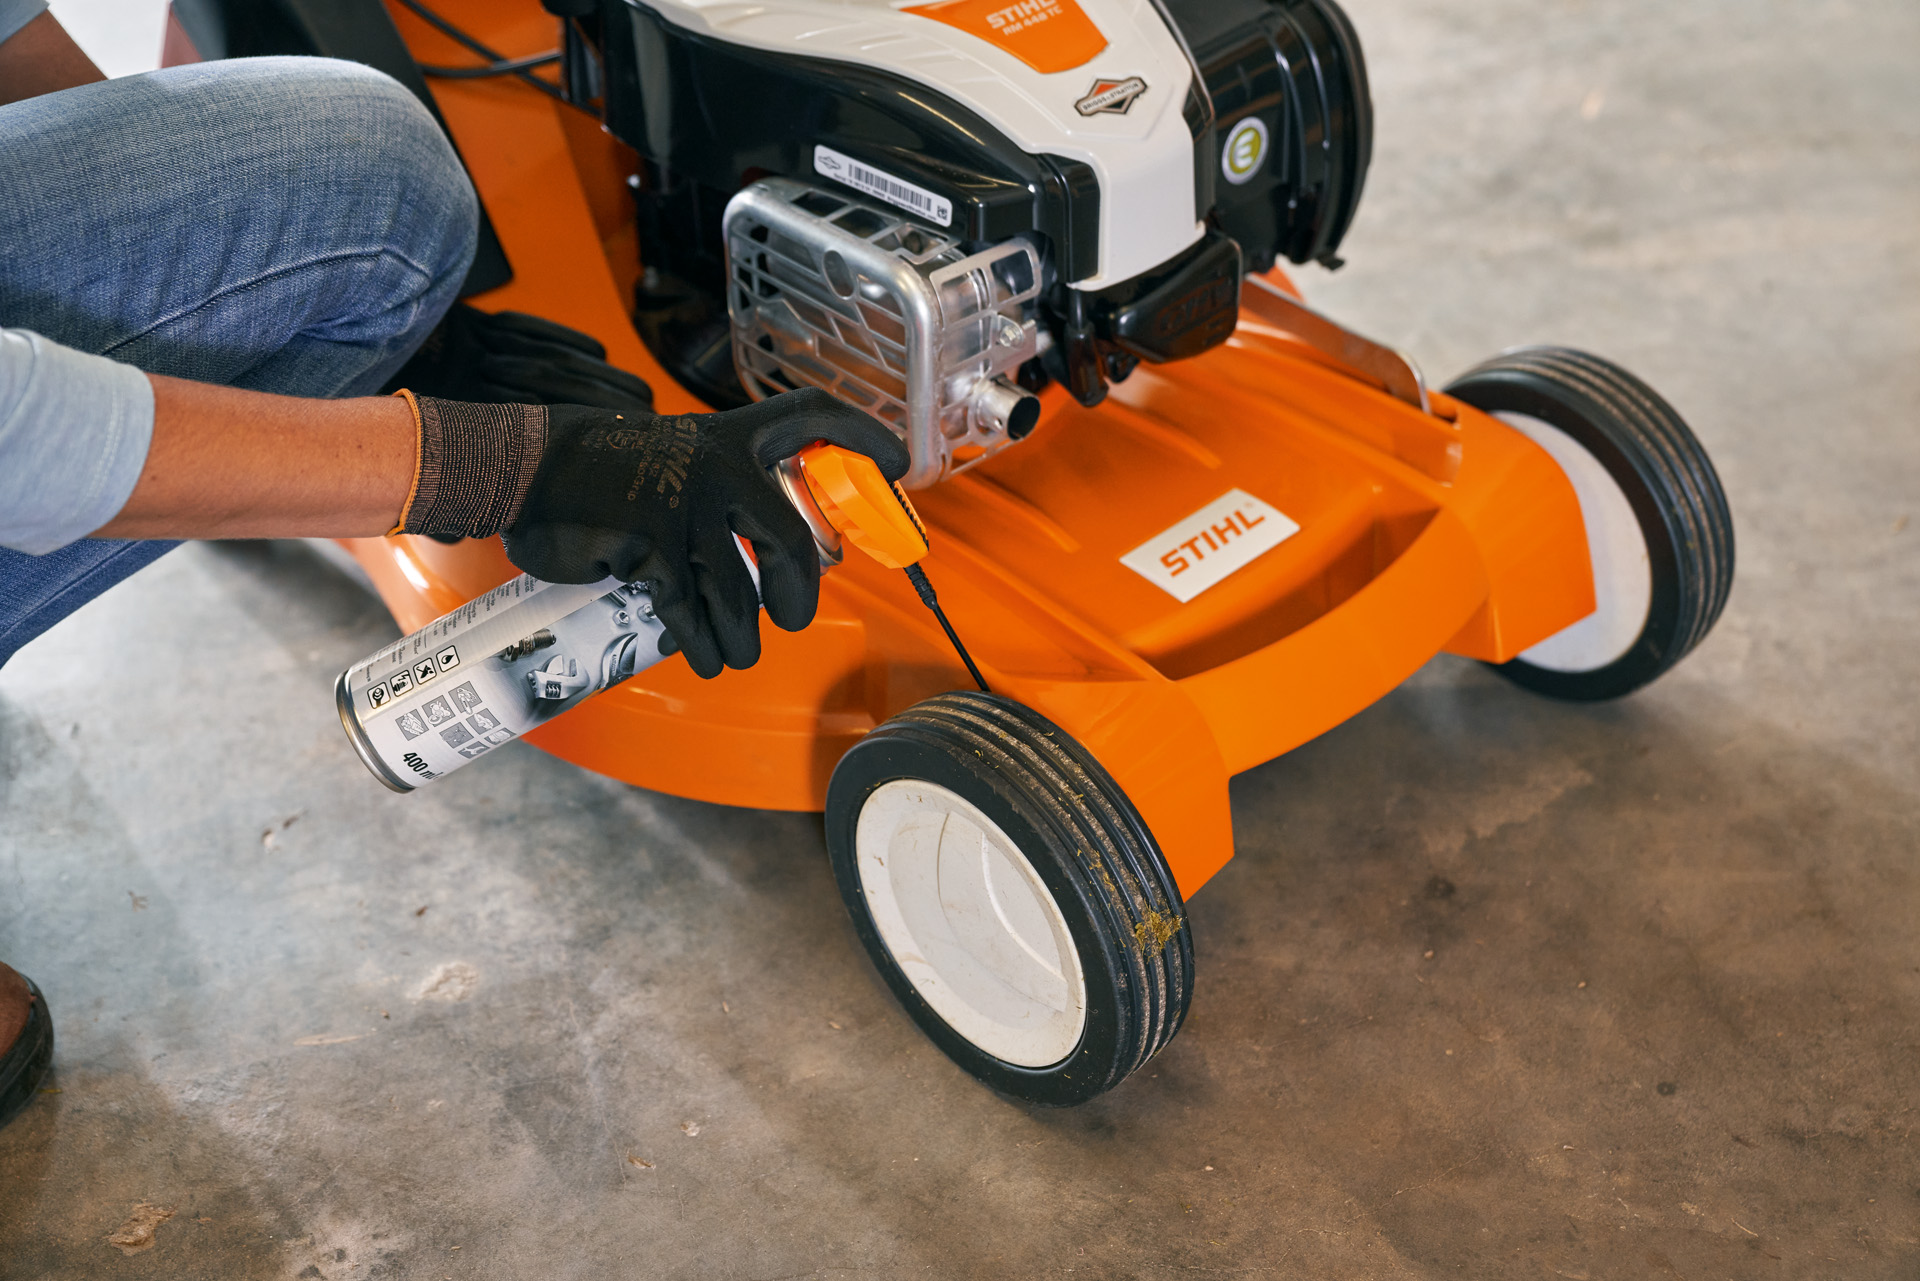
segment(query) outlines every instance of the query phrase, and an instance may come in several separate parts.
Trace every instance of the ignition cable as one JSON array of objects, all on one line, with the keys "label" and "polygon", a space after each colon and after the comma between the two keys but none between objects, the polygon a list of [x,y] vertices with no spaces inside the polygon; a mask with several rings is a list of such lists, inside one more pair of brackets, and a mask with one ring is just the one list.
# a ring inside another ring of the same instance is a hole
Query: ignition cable
[{"label": "ignition cable", "polygon": [[488,61],[488,65],[476,68],[421,67],[423,74],[445,78],[477,78],[494,75],[511,75],[560,101],[567,101],[561,88],[535,75],[529,68],[560,60],[558,51],[526,58],[507,58],[443,18],[419,0],[398,0],[402,5],[447,37]]},{"label": "ignition cable", "polygon": [[522,58],[505,60],[475,67],[458,67],[421,63],[417,64],[422,72],[429,77],[451,79],[474,79],[516,74],[530,69],[559,62],[562,56],[558,50]]},{"label": "ignition cable", "polygon": [[933,614],[940,624],[957,653],[982,692],[991,693],[989,686],[939,604],[934,588],[921,567],[917,564],[907,566],[904,571],[916,590],[922,602]]}]

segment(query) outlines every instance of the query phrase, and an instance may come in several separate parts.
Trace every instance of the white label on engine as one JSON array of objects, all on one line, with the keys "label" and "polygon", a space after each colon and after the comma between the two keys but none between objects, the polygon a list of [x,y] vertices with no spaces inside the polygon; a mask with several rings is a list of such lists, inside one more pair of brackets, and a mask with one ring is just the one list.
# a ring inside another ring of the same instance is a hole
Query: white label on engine
[{"label": "white label on engine", "polygon": [[851,187],[944,226],[952,225],[953,209],[950,201],[916,185],[862,163],[823,145],[816,145],[814,155],[815,170],[823,176]]},{"label": "white label on engine", "polygon": [[1277,509],[1244,491],[1234,489],[1121,557],[1121,562],[1182,602],[1188,602],[1299,532],[1300,526]]}]

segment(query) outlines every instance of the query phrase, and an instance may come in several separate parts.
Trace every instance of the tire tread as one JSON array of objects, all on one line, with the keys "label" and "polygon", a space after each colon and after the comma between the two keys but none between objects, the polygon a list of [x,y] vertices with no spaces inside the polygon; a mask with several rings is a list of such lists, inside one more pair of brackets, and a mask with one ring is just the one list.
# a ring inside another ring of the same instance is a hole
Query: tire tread
[{"label": "tire tread", "polygon": [[[1117,873],[1116,893],[1102,898],[1118,926],[1130,935],[1151,920],[1172,921],[1172,935],[1164,946],[1128,951],[1132,981],[1144,1006],[1131,1021],[1130,1053],[1114,1066],[1108,1089],[1152,1058],[1179,1030],[1191,1000],[1192,950],[1182,903],[1149,832],[1129,804],[1123,813],[1113,802],[1120,790],[1090,754],[1040,715],[1011,700],[972,691],[955,691],[923,701],[894,718],[888,725],[925,727],[944,737],[955,737],[978,751],[999,753],[1029,804],[1039,805],[1105,867]],[[1075,797],[1080,806],[1062,803],[1065,796]]]},{"label": "tire tread", "polygon": [[1703,640],[1722,614],[1731,593],[1735,556],[1733,523],[1724,490],[1705,449],[1672,406],[1642,380],[1604,358],[1568,348],[1537,346],[1510,350],[1467,371],[1447,387],[1450,394],[1490,412],[1498,412],[1499,390],[1527,392],[1566,408],[1601,428],[1610,444],[1622,453],[1651,491],[1669,530],[1676,567],[1676,605],[1670,631],[1655,661],[1615,664],[1624,668],[1611,680],[1596,676],[1576,684],[1547,677],[1519,660],[1501,669],[1531,687],[1576,698],[1617,698],[1666,672]]},{"label": "tire tread", "polygon": [[[1067,1079],[1066,1063],[1044,1071],[1021,1070],[985,1055],[979,1067],[954,1057],[988,1084],[1031,1102],[1057,1106],[1081,1103],[1116,1086],[1166,1046],[1183,1024],[1193,991],[1193,948],[1183,900],[1151,833],[1117,784],[1084,747],[1042,715],[1002,696],[957,690],[925,700],[888,719],[852,750],[841,766],[893,742],[924,761],[924,752],[947,759],[996,791],[1072,871],[1068,873],[1100,939],[1112,976],[1102,990],[1119,996],[1111,1012],[1114,1036],[1110,1051],[1103,1031],[1099,1051],[1070,1056],[1077,1079]],[[864,921],[857,874],[853,872],[849,842],[865,790],[843,791],[839,769],[828,797],[828,836],[842,890],[869,949],[899,994],[904,979],[890,972],[884,947]],[[938,1016],[909,999],[908,1010],[923,1023]],[[1089,990],[1089,1000],[1104,1007],[1108,1000]]]}]

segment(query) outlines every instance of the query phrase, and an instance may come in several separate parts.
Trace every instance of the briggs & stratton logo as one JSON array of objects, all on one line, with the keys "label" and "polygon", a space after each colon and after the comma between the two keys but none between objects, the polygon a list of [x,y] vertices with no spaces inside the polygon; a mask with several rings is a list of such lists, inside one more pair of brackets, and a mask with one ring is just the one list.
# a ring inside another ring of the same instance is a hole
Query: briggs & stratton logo
[{"label": "briggs & stratton logo", "polygon": [[1100,78],[1095,81],[1087,94],[1075,103],[1076,110],[1085,118],[1100,113],[1127,114],[1134,102],[1148,90],[1148,83],[1138,75],[1124,79]]}]

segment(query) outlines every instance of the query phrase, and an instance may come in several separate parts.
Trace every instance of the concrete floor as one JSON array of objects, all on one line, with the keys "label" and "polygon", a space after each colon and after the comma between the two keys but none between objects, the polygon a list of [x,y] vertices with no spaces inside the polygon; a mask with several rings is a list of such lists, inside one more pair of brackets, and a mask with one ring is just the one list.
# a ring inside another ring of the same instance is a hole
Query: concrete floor
[{"label": "concrete floor", "polygon": [[[965,1079],[911,1027],[872,974],[842,917],[814,818],[719,809],[628,789],[523,749],[404,800],[376,789],[342,743],[327,691],[333,672],[394,633],[381,611],[298,547],[193,546],[81,613],[0,673],[0,952],[44,984],[59,1020],[58,1088],[0,1134],[0,1277],[668,1277],[1913,1278],[1920,1270],[1920,878],[1920,435],[1920,10],[1908,0],[1352,0],[1373,57],[1380,135],[1370,192],[1339,277],[1308,276],[1312,297],[1447,374],[1504,345],[1550,339],[1595,348],[1641,372],[1683,409],[1718,460],[1739,520],[1740,582],[1717,633],[1663,684],[1614,707],[1556,707],[1444,658],[1351,724],[1235,783],[1239,857],[1191,904],[1200,980],[1185,1033],[1144,1074],[1090,1107],[1051,1113],[1006,1104]],[[173,1208],[149,1252],[127,1257],[106,1242],[138,1202]]]}]

